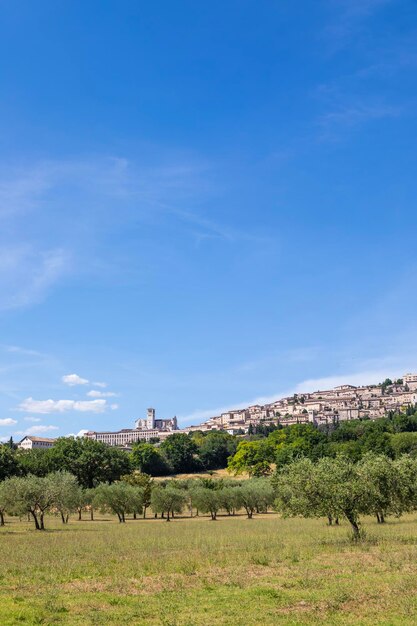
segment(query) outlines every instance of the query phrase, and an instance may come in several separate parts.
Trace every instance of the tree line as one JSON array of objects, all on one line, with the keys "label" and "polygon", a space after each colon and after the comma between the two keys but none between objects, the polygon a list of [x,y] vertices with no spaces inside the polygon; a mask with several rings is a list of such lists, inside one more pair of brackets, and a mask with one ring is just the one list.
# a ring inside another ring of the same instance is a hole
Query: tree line
[{"label": "tree line", "polygon": [[133,452],[128,452],[88,438],[59,438],[51,448],[26,450],[17,449],[12,442],[0,446],[0,481],[11,476],[22,476],[30,474],[41,477],[56,471],[65,471],[73,474],[84,488],[94,488],[98,483],[113,482],[131,471],[136,470],[155,476],[166,476],[179,473],[189,473],[226,468],[229,457],[234,455],[238,444],[238,440],[225,432],[214,432],[206,435],[198,433],[191,437],[182,433],[174,433],[161,443],[137,443],[133,445]]},{"label": "tree line", "polygon": [[7,478],[0,483],[0,525],[5,526],[5,514],[22,517],[26,515],[33,521],[36,530],[45,530],[45,514],[59,515],[63,524],[67,524],[71,514],[76,514],[80,521],[86,510],[93,521],[95,510],[116,515],[120,523],[125,523],[129,514],[135,519],[139,516],[146,517],[147,511],[150,507],[155,518],[159,516],[167,521],[185,511],[192,517],[201,513],[210,515],[211,520],[215,521],[220,510],[225,511],[227,515],[234,515],[243,509],[249,519],[256,513],[265,512],[274,504],[275,492],[270,480],[256,478],[242,481],[230,480],[199,479],[154,481],[150,476],[137,471],[122,477],[121,480],[111,483],[102,483],[93,488],[84,488],[80,486],[75,476],[66,471],[57,471],[44,476],[31,475]]},{"label": "tree line", "polygon": [[348,520],[355,541],[361,536],[361,521],[364,516],[374,515],[378,523],[383,524],[389,516],[398,516],[417,510],[417,459],[407,454],[394,460],[383,454],[368,453],[355,462],[345,456],[324,457],[316,461],[303,457],[276,469],[272,476],[252,478],[246,480],[201,478],[156,480],[150,476],[136,470],[111,483],[101,483],[93,488],[82,487],[74,475],[65,471],[52,472],[44,476],[27,475],[7,478],[0,483],[0,525],[5,525],[5,514],[29,517],[37,530],[45,529],[45,514],[59,515],[63,524],[68,523],[69,517],[74,514],[81,520],[85,511],[93,520],[95,510],[116,515],[122,524],[129,515],[134,519],[140,516],[146,517],[148,510],[152,510],[152,515],[170,521],[172,517],[185,514],[191,517],[201,514],[208,515],[214,522],[220,512],[230,516],[243,510],[250,520],[254,514],[266,512],[272,508],[285,516],[295,516],[325,518],[329,526]]}]

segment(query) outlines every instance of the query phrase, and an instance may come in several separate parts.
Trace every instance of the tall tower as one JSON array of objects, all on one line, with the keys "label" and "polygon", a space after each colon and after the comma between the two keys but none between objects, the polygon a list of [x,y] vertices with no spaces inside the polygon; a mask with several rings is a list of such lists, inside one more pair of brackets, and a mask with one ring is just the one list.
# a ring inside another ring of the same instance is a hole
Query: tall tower
[{"label": "tall tower", "polygon": [[152,431],[155,427],[155,409],[151,408],[148,408],[147,411],[146,428]]}]

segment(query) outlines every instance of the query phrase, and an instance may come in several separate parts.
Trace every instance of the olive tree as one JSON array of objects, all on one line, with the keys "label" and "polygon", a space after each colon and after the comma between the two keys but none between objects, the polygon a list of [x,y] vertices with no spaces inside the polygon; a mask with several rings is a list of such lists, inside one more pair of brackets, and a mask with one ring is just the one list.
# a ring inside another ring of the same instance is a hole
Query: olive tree
[{"label": "olive tree", "polygon": [[150,475],[139,471],[135,471],[130,474],[125,475],[121,477],[122,480],[130,485],[140,487],[142,490],[143,499],[142,497],[143,518],[146,518],[146,511],[149,507],[151,503],[151,495],[154,482]]},{"label": "olive tree", "polygon": [[366,490],[355,464],[343,457],[338,457],[334,459],[326,458],[321,459],[315,464],[306,458],[296,461],[281,469],[275,481],[277,494],[276,507],[285,515],[309,517],[318,517],[327,516],[344,517],[350,523],[355,540],[360,536],[360,515],[369,513],[369,500],[366,496]]},{"label": "olive tree", "polygon": [[181,513],[186,503],[186,495],[183,489],[172,486],[168,484],[165,488],[159,485],[152,490],[151,499],[151,506],[154,513],[160,513],[163,517],[166,513],[166,520],[170,522],[170,517],[175,513]]},{"label": "olive tree", "polygon": [[50,483],[50,487],[53,493],[53,505],[59,513],[64,524],[68,523],[70,513],[76,510],[80,500],[80,495],[82,491],[78,484],[76,477],[68,472],[57,472],[48,476]]},{"label": "olive tree", "polygon": [[239,485],[237,482],[236,486],[226,486],[218,491],[218,496],[220,507],[228,513],[228,515],[235,515],[236,511],[240,508],[240,503],[239,492],[237,488]]},{"label": "olive tree", "polygon": [[397,516],[403,513],[413,511],[417,509],[417,459],[407,455],[403,455],[392,462],[395,470],[396,478],[396,487],[394,496],[393,507]]},{"label": "olive tree", "polygon": [[104,511],[110,511],[117,515],[120,523],[125,523],[126,514],[134,512],[142,512],[143,493],[141,489],[133,486],[122,481],[117,483],[99,485],[95,490],[93,505]]},{"label": "olive tree", "polygon": [[5,480],[4,489],[6,490],[7,506],[7,510],[12,513],[19,514],[27,513],[32,516],[36,530],[44,530],[44,515],[54,504],[56,495],[54,483],[54,474],[43,477],[29,475],[25,477],[16,477]]},{"label": "olive tree", "polygon": [[237,496],[240,508],[244,508],[246,512],[248,519],[252,518],[255,512],[265,511],[267,507],[273,503],[273,488],[267,479],[255,478],[243,481],[241,485],[235,488],[237,492]]},{"label": "olive tree", "polygon": [[212,521],[216,520],[217,514],[220,507],[219,491],[218,490],[205,487],[201,486],[197,486],[192,489],[192,500],[194,505],[197,509],[203,513],[210,513]]},{"label": "olive tree", "polygon": [[357,466],[358,478],[361,482],[364,490],[364,496],[366,499],[366,505],[369,513],[375,515],[378,523],[384,523],[387,516],[394,513],[398,512],[397,502],[398,474],[395,466],[392,460],[385,455],[377,455],[369,453],[358,462]]}]

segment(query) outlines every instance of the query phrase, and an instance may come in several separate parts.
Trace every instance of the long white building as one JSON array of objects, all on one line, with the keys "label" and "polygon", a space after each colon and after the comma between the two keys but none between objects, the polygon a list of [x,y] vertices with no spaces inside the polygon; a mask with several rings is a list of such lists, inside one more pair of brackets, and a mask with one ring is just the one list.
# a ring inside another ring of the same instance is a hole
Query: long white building
[{"label": "long white building", "polygon": [[20,448],[24,450],[30,450],[35,448],[46,449],[50,448],[54,445],[56,440],[51,438],[47,438],[34,436],[26,436],[16,445]]},{"label": "long white building", "polygon": [[155,414],[155,409],[149,408],[147,411],[147,418],[140,418],[135,421],[135,428],[131,429],[124,429],[117,431],[89,431],[84,435],[88,438],[96,440],[114,446],[124,446],[141,441],[146,442],[156,438],[163,439],[178,430],[177,420],[176,416],[170,419],[156,419]]}]

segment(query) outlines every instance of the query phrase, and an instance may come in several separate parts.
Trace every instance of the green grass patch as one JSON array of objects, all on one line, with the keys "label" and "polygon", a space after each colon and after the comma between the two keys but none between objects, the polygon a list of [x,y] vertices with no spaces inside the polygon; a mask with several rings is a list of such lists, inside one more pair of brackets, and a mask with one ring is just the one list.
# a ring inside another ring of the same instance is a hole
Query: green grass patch
[{"label": "green grass patch", "polygon": [[348,539],[348,526],[327,527],[323,520],[283,519],[270,513],[248,521],[244,516],[222,517],[213,525],[207,518],[175,519],[169,524],[161,520],[130,520],[123,526],[109,516],[93,522],[73,520],[65,527],[54,517],[47,518],[47,532],[35,532],[30,524],[12,519],[0,531],[1,568],[0,573],[0,625],[7,626],[17,624],[114,624],[178,626],[237,625],[271,625],[400,626],[415,625],[417,620],[417,520],[412,515],[380,525],[365,519],[367,534],[364,541],[353,545]]}]

